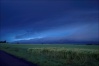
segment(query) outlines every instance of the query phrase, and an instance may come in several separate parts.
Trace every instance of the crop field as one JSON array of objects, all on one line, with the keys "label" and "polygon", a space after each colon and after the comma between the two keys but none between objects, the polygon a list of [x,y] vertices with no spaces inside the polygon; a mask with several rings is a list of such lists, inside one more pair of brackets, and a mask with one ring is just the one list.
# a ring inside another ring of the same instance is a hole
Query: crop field
[{"label": "crop field", "polygon": [[22,59],[29,61],[33,63],[38,64],[38,66],[99,66],[99,45],[77,45],[61,44],[0,44],[0,50],[6,51],[7,52],[20,58],[24,58]]}]

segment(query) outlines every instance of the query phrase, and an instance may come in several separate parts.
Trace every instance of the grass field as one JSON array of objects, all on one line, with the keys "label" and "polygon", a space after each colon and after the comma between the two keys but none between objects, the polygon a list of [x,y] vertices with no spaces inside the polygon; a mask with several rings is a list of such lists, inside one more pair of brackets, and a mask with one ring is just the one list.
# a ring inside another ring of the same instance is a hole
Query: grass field
[{"label": "grass field", "polygon": [[22,58],[28,61],[38,64],[40,66],[99,66],[99,45],[73,45],[57,44],[52,44],[54,45],[50,44],[0,44],[0,49],[5,51],[16,56],[20,58]]}]

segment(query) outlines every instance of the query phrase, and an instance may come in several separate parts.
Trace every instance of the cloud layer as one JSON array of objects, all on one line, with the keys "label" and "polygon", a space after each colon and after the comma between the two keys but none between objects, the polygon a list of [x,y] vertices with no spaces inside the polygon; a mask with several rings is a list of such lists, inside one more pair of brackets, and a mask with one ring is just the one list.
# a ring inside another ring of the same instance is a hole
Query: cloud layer
[{"label": "cloud layer", "polygon": [[99,12],[98,7],[98,0],[89,0],[83,1],[65,0],[61,0],[55,1],[57,0],[52,1],[46,0],[48,1],[41,0],[43,1],[38,1],[32,0],[26,1],[28,0],[22,1],[24,0],[18,1],[14,0],[14,1],[1,0],[1,13],[0,32],[0,36],[1,36],[0,40],[7,40],[13,42],[13,41],[28,40],[42,39],[44,40],[46,39],[50,41],[52,39],[54,40],[52,41],[61,40],[59,39],[66,40],[64,39],[68,40],[83,41],[98,41],[99,37],[99,33],[98,29],[99,23],[98,24],[99,15],[98,17]]}]

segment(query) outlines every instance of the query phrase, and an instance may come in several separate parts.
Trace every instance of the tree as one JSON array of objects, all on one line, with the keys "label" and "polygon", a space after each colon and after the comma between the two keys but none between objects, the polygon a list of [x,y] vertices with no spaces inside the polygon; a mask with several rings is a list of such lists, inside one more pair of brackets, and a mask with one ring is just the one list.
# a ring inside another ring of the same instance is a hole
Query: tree
[{"label": "tree", "polygon": [[4,41],[0,41],[0,43],[7,43],[6,40]]}]

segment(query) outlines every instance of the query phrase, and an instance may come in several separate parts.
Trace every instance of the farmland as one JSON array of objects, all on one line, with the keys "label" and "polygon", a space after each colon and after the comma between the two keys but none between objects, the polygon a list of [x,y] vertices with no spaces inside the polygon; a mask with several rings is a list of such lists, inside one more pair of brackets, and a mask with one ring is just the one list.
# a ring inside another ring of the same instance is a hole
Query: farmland
[{"label": "farmland", "polygon": [[0,50],[2,50],[7,52],[20,58],[24,58],[23,59],[31,62],[34,63],[38,64],[40,66],[99,66],[99,45],[73,45],[65,44],[67,45],[63,44],[0,44]]}]

